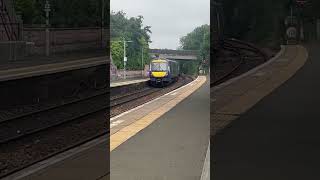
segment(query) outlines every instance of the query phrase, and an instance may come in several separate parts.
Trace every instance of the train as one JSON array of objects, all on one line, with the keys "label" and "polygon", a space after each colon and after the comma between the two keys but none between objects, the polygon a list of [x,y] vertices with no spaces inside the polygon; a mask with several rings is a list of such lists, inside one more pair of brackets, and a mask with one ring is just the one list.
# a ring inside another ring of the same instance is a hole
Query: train
[{"label": "train", "polygon": [[180,71],[179,64],[177,61],[161,58],[157,58],[152,60],[151,60],[150,64],[149,71],[150,84],[153,86],[165,86],[170,84],[174,82],[178,79],[180,75]]}]

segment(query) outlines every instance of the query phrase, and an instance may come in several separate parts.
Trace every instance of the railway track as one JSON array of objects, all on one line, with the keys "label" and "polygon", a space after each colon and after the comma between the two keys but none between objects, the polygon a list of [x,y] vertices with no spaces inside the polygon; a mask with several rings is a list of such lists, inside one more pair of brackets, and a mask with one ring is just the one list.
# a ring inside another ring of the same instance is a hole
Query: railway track
[{"label": "railway track", "polygon": [[212,82],[210,83],[210,87],[213,87],[231,78],[241,74],[266,61],[267,61],[267,57],[265,53],[255,46],[249,43],[233,39],[226,39],[219,43],[220,48],[215,48],[215,53],[222,54],[223,57],[219,57],[217,62],[215,62],[214,66]]},{"label": "railway track", "polygon": [[[63,124],[66,126],[61,126],[51,127],[49,131],[34,133],[33,135],[25,136],[15,141],[11,141],[6,143],[0,144],[0,148],[4,151],[0,153],[0,179],[8,176],[23,169],[71,149],[79,146],[85,143],[95,139],[110,134],[105,125],[105,118],[107,117],[102,115],[105,114],[105,110],[95,112],[100,115],[91,114],[78,119],[78,121],[75,120],[72,124],[70,121]],[[91,117],[93,119],[88,121]],[[100,127],[92,128],[96,126]],[[83,131],[78,131],[81,129]]]},{"label": "railway track", "polygon": [[0,124],[6,121],[9,121],[15,119],[20,118],[31,115],[38,112],[45,111],[56,108],[60,106],[62,106],[70,104],[90,98],[91,98],[98,95],[102,95],[106,93],[106,91],[104,90],[100,90],[87,96],[85,95],[81,96],[77,98],[66,98],[63,100],[55,102],[41,103],[40,103],[25,105],[18,107],[10,109],[2,110],[0,112]]},{"label": "railway track", "polygon": [[36,163],[72,148],[76,147],[91,140],[109,133],[105,125],[106,123],[106,114],[108,106],[106,102],[108,92],[104,92],[81,100],[66,103],[60,106],[54,107],[16,118],[12,119],[8,119],[0,123],[0,147],[3,151],[0,155],[0,178],[4,177]]},{"label": "railway track", "polygon": [[166,93],[178,88],[187,83],[192,81],[192,78],[188,76],[181,76],[178,81],[163,88],[158,88],[147,86],[137,91],[131,92],[133,93],[126,94],[122,96],[116,97],[115,98],[111,97],[110,107],[111,112],[110,116],[113,117],[122,113],[128,110],[138,106],[149,101],[158,97]]},{"label": "railway track", "polygon": [[0,178],[7,176],[41,161],[51,157],[99,137],[107,135],[110,131],[107,125],[107,119],[109,116],[107,109],[111,107],[111,111],[115,110],[119,113],[135,107],[159,96],[167,92],[177,88],[192,80],[190,77],[183,77],[180,81],[165,88],[158,88],[146,87],[136,91],[119,96],[112,96],[110,104],[106,103],[107,97],[110,92],[98,93],[89,97],[79,100],[70,101],[58,106],[58,105],[36,111],[26,114],[21,114],[17,117],[9,116],[4,117],[0,123],[0,149],[3,149],[0,153]]},{"label": "railway track", "polygon": [[77,101],[73,101],[59,106],[55,106],[44,110],[37,111],[24,115],[14,118],[3,120],[0,123],[0,143],[5,143],[22,137],[28,135],[42,131],[53,127],[82,117],[96,112],[108,108],[106,101],[107,93],[103,93],[84,99]]},{"label": "railway track", "polygon": [[[63,135],[69,137],[68,133],[60,134],[55,133],[49,137],[50,132],[58,131],[65,128],[71,133],[78,130],[77,126],[84,124],[90,124],[94,128],[99,122],[95,119],[103,117],[100,122],[105,122],[105,117],[102,115],[107,112],[108,104],[106,100],[109,93],[104,87],[97,87],[94,91],[86,92],[74,97],[65,97],[65,99],[52,102],[37,103],[30,106],[26,105],[0,111],[0,178],[4,177],[43,160],[74,147],[106,134],[107,130],[99,131],[104,128],[103,123],[93,131],[86,133],[84,131],[82,137],[80,132],[76,134],[82,138],[74,137],[68,140],[64,140]],[[93,119],[89,119],[86,123],[86,118],[93,117],[97,114],[101,114],[100,116]],[[45,144],[50,138],[52,143]],[[63,146],[62,146],[65,142],[69,142]],[[87,125],[81,128],[87,127],[90,129]],[[58,143],[57,139],[61,139]]]},{"label": "railway track", "polygon": [[[104,92],[98,92],[90,96],[78,99],[67,100],[61,103],[36,104],[10,110],[0,111],[0,144],[6,141],[5,139],[11,140],[16,138],[2,138],[5,136],[1,132],[13,133],[15,137],[19,137],[23,136],[24,132],[28,132],[28,134],[39,131],[44,129],[40,129],[29,127],[28,130],[24,130],[24,128],[19,128],[19,125],[15,124],[15,121],[24,121],[23,125],[24,124],[30,124],[29,122],[34,121],[38,123],[41,121],[47,121],[47,119],[43,119],[39,120],[41,116],[45,115],[46,113],[53,112],[58,112],[65,108],[73,106],[73,108],[79,105],[76,104],[82,104],[84,105],[90,103],[96,99],[105,101],[102,97],[106,96],[108,92],[102,91]],[[106,104],[103,108],[115,107],[135,100],[149,95],[156,92],[162,90],[158,88],[153,88],[148,86],[140,90],[120,96],[115,96],[110,98],[111,101],[110,106],[107,107]],[[15,126],[14,130],[1,130],[1,127],[12,127]],[[83,114],[87,114],[91,112],[80,113]],[[45,129],[50,127],[49,123]],[[100,102],[99,104],[105,104]],[[39,119],[37,120],[31,120],[34,119]],[[28,121],[29,117],[30,119],[28,123]]]},{"label": "railway track", "polygon": [[160,91],[160,89],[148,87],[146,87],[141,90],[136,91],[131,93],[129,93],[125,95],[114,98],[111,98],[110,106],[111,108],[122,105],[124,104],[138,99],[149,95],[156,92]]}]

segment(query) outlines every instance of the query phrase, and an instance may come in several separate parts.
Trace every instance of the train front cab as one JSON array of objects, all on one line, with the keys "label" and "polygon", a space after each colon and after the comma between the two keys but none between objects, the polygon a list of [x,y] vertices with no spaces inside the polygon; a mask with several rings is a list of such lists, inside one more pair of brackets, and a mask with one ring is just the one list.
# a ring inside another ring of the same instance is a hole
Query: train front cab
[{"label": "train front cab", "polygon": [[172,75],[170,71],[171,68],[170,67],[168,61],[164,60],[153,60],[150,65],[150,82],[152,86],[165,86],[171,83],[172,83],[173,79]]}]

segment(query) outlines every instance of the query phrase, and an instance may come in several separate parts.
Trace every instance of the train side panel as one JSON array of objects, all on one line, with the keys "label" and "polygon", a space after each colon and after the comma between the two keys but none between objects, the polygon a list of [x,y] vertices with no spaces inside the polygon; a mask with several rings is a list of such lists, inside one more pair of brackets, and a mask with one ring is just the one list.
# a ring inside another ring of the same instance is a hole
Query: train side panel
[{"label": "train side panel", "polygon": [[173,61],[169,61],[170,71],[171,77],[174,78],[178,77],[179,75],[179,66],[177,62]]}]

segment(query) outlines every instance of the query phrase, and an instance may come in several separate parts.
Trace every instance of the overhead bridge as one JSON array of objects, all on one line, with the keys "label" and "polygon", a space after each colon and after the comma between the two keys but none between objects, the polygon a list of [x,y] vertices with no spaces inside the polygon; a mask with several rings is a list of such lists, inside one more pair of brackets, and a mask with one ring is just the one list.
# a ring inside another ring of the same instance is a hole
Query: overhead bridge
[{"label": "overhead bridge", "polygon": [[198,56],[198,51],[188,50],[179,50],[161,49],[151,49],[150,48],[149,53],[152,58],[156,57],[156,55],[159,55],[160,58],[164,58],[172,60],[176,60],[191,61],[197,61],[198,59],[197,54]]}]

